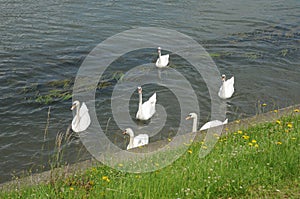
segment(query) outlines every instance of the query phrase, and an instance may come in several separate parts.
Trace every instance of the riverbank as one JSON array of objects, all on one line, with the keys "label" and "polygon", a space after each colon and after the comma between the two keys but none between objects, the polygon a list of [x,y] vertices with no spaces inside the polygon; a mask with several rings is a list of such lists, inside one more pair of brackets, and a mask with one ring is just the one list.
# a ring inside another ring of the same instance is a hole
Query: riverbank
[{"label": "riverbank", "polygon": [[[299,197],[299,171],[300,159],[296,154],[300,154],[299,148],[300,132],[299,111],[300,105],[277,110],[246,119],[235,121],[224,126],[223,133],[215,147],[207,157],[199,160],[198,153],[199,149],[204,147],[202,140],[204,132],[198,132],[196,140],[185,154],[172,164],[163,169],[154,172],[142,174],[130,174],[117,171],[91,160],[74,165],[36,175],[10,182],[1,185],[2,197],[44,197],[48,195],[54,197],[81,197],[88,196],[95,197],[100,195],[110,198],[155,198],[210,197],[281,197],[289,196],[294,197]],[[153,148],[163,145],[167,140],[151,144],[147,148]],[[5,194],[9,190],[13,192]],[[135,150],[146,150],[143,148]]]}]

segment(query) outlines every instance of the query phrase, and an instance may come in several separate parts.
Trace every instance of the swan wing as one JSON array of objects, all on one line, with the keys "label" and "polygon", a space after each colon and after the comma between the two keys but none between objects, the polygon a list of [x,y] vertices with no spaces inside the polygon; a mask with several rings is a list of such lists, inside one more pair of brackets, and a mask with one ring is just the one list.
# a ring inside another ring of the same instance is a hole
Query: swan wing
[{"label": "swan wing", "polygon": [[228,85],[229,87],[229,85],[232,86],[234,85],[234,76],[231,77],[231,78],[226,81],[226,82]]},{"label": "swan wing", "polygon": [[156,91],[148,100],[152,105],[154,103],[155,105],[156,101]]},{"label": "swan wing", "polygon": [[161,57],[161,63],[163,66],[167,66],[169,62],[169,54],[167,54],[162,56]]},{"label": "swan wing", "polygon": [[146,134],[140,134],[135,137],[134,138],[133,144],[135,148],[136,147],[146,145],[149,143],[149,136]]},{"label": "swan wing", "polygon": [[156,105],[156,93],[154,93],[149,99],[149,100],[145,102],[142,106],[143,106],[143,112],[148,119],[149,119],[153,116],[156,111],[155,107]]},{"label": "swan wing", "polygon": [[167,55],[162,55],[161,57],[157,59],[156,64],[157,67],[166,67],[168,65],[169,61],[169,54],[165,54]]},{"label": "swan wing", "polygon": [[74,118],[72,122],[72,127],[73,131],[78,132],[80,132],[86,130],[89,126],[91,122],[87,107],[84,101],[79,111],[79,118],[77,118],[77,114]]},{"label": "swan wing", "polygon": [[225,99],[229,98],[233,95],[234,91],[234,77],[231,77],[231,78],[225,81],[220,88],[218,94],[220,98]]},{"label": "swan wing", "polygon": [[233,77],[229,79],[225,82],[226,89],[225,91],[226,93],[226,97],[228,98],[232,96],[234,92],[234,77]]},{"label": "swan wing", "polygon": [[87,113],[88,111],[88,109],[85,103],[83,101],[81,108],[80,106],[79,115],[81,117]]},{"label": "swan wing", "polygon": [[199,131],[204,130],[214,127],[218,126],[223,124],[224,123],[218,120],[212,120],[214,121],[210,121],[204,124],[200,129],[201,130]]},{"label": "swan wing", "polygon": [[142,111],[140,110],[139,109],[136,115],[136,118],[142,120],[147,120],[151,118],[155,113],[156,111],[155,107],[156,103],[156,93],[154,93],[147,101],[142,104]]}]

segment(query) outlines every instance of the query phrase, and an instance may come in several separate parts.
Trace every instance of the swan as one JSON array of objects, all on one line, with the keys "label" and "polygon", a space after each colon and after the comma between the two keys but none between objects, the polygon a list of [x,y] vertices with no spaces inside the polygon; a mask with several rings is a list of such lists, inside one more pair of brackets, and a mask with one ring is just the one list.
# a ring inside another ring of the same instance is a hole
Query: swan
[{"label": "swan", "polygon": [[158,56],[159,56],[156,62],[156,66],[159,68],[166,67],[168,65],[169,61],[169,54],[163,55],[161,55],[161,47],[158,47]]},{"label": "swan", "polygon": [[149,99],[149,100],[143,103],[142,102],[142,88],[140,87],[138,87],[139,99],[139,105],[138,110],[136,114],[136,119],[143,120],[147,120],[151,118],[154,114],[156,111],[155,107],[156,103],[156,93],[153,94]]},{"label": "swan", "polygon": [[74,110],[76,107],[76,113],[72,121],[72,130],[75,132],[80,132],[86,130],[89,126],[91,121],[90,118],[88,111],[88,109],[85,103],[83,102],[81,107],[80,108],[80,103],[77,99],[76,101],[74,101],[72,106],[71,109],[72,110]]},{"label": "swan", "polygon": [[227,80],[226,81],[226,77],[223,73],[222,78],[222,84],[219,90],[218,94],[220,98],[225,99],[229,98],[233,95],[234,91],[234,76]]},{"label": "swan", "polygon": [[[220,120],[215,120],[205,123],[200,129],[200,131],[208,129],[214,127],[219,126],[223,124],[227,124],[228,123],[228,119],[226,118],[224,122],[218,121]],[[192,132],[196,132],[197,130],[197,114],[195,113],[190,113],[186,118],[186,120],[193,119],[193,123]]]},{"label": "swan", "polygon": [[149,142],[149,136],[146,134],[140,134],[134,137],[134,133],[132,129],[130,128],[128,128],[123,131],[124,136],[126,134],[128,134],[130,136],[130,140],[128,146],[127,145],[127,150],[133,148],[139,147],[140,146],[147,145]]}]

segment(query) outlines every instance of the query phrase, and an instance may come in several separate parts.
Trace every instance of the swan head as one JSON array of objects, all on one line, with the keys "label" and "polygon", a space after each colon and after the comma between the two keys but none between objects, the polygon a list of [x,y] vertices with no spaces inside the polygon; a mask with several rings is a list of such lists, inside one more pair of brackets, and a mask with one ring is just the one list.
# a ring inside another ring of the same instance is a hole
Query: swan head
[{"label": "swan head", "polygon": [[197,114],[195,113],[189,113],[189,114],[186,118],[186,120],[193,119],[193,118],[197,118]]},{"label": "swan head", "polygon": [[74,110],[78,105],[79,107],[80,103],[77,99],[76,101],[74,101],[71,107],[71,110]]},{"label": "swan head", "polygon": [[221,78],[222,76],[222,81],[225,82],[226,80],[226,76],[227,75],[223,74],[222,74]]},{"label": "swan head", "polygon": [[134,137],[134,134],[132,129],[131,128],[127,128],[123,131],[123,135],[127,134],[131,137]]},{"label": "swan head", "polygon": [[161,52],[161,47],[159,47],[157,48],[158,52]]},{"label": "swan head", "polygon": [[141,94],[142,92],[142,87],[138,87],[138,93]]}]

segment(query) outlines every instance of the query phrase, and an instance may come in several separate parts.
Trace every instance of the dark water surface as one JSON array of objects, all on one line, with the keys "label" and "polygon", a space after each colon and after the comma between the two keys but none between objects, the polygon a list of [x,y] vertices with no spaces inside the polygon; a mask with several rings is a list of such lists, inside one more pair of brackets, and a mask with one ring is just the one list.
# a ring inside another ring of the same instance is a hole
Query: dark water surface
[{"label": "dark water surface", "polygon": [[[4,182],[21,173],[22,170],[32,170],[41,169],[40,165],[48,166],[48,161],[55,152],[53,149],[57,133],[66,131],[72,119],[72,112],[70,112],[72,88],[76,74],[83,60],[96,45],[111,36],[126,30],[139,27],[158,27],[176,30],[193,38],[208,51],[221,72],[235,77],[236,91],[233,97],[228,101],[227,116],[230,121],[254,115],[260,112],[288,106],[300,102],[300,0],[282,0],[224,1],[216,0],[210,1],[192,0],[175,3],[174,1],[99,1],[93,0],[86,2],[78,1],[56,0],[38,1],[26,0],[6,1],[0,0],[0,32],[1,36],[0,49],[0,182]],[[99,122],[105,126],[111,116],[110,99],[113,87],[122,71],[133,65],[152,61],[156,59],[156,49],[144,49],[121,58],[116,61],[117,70],[108,72],[103,83],[97,91],[96,105]],[[171,54],[172,61],[171,66],[185,74],[197,92],[201,111],[201,124],[209,118],[210,98],[201,76],[188,67],[182,67],[186,62],[178,56]],[[166,88],[153,85],[146,85],[144,91],[148,97],[155,90],[160,97],[159,102],[172,116],[179,112],[175,102],[170,104],[169,100],[175,98]],[[64,156],[70,163],[90,157],[78,139],[72,138],[72,142],[65,147]],[[121,147],[125,147],[124,138],[112,119],[107,128],[108,133],[112,140]],[[178,125],[176,117],[169,119],[163,132],[152,140],[157,140],[167,137],[169,132]],[[138,95],[133,93],[130,113],[134,116],[137,107]],[[47,128],[47,115],[50,106],[49,126]],[[264,107],[259,106],[264,103],[268,105]]]}]

